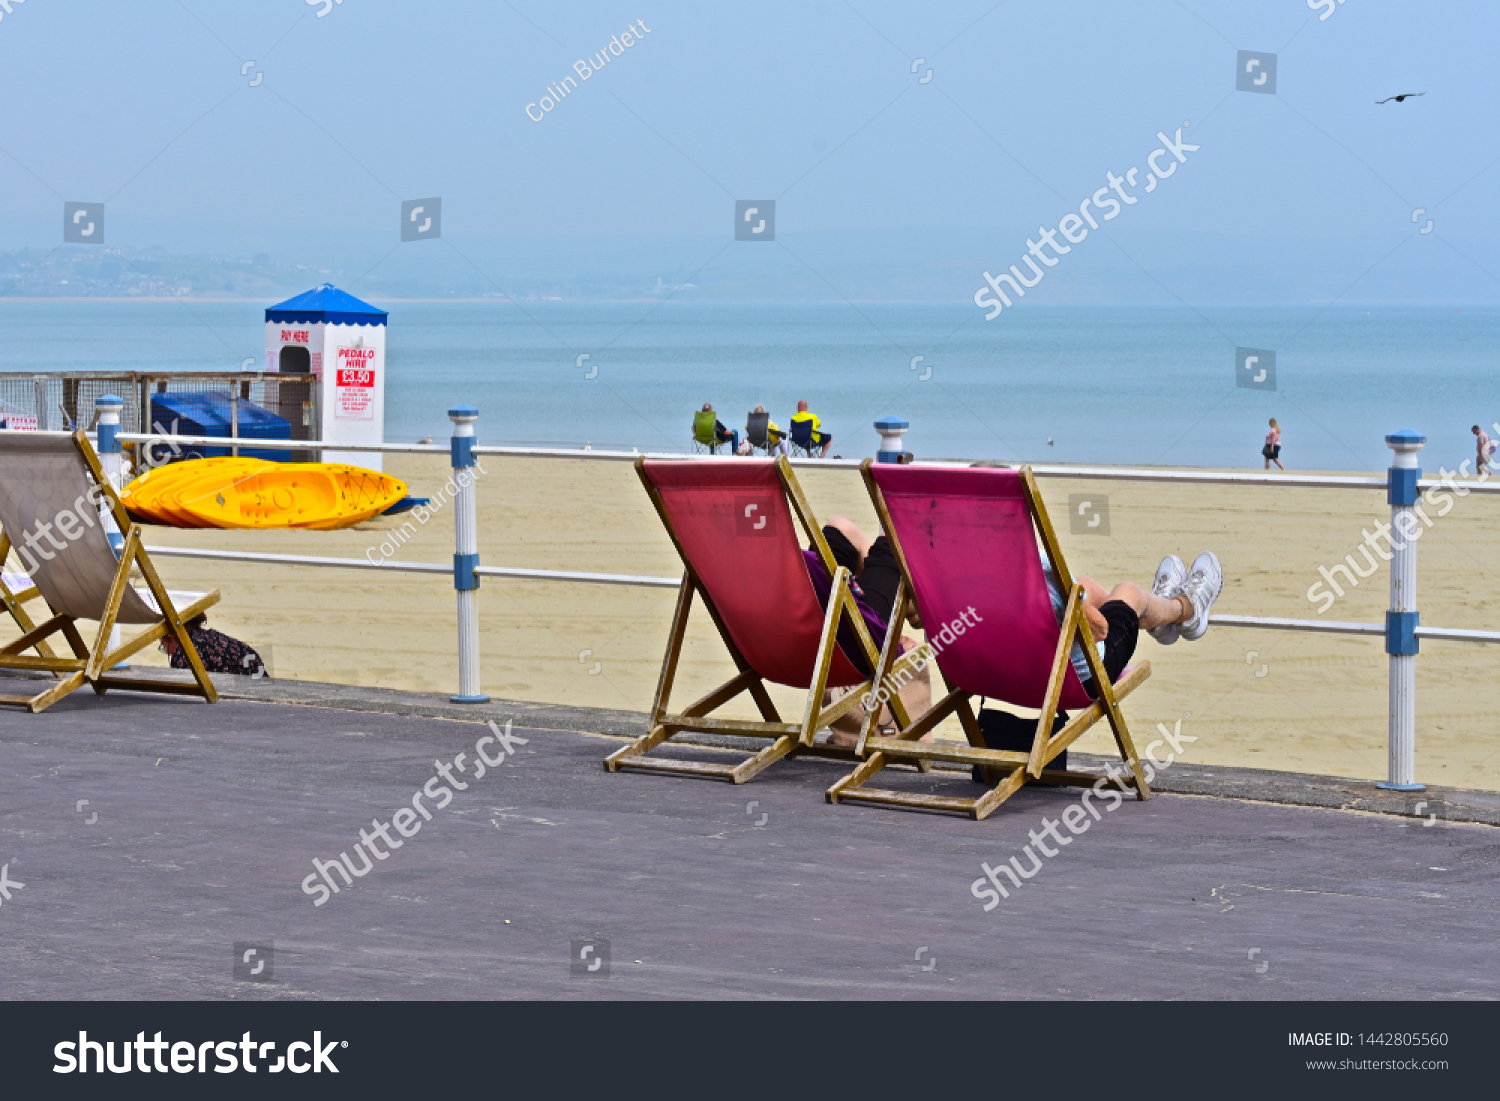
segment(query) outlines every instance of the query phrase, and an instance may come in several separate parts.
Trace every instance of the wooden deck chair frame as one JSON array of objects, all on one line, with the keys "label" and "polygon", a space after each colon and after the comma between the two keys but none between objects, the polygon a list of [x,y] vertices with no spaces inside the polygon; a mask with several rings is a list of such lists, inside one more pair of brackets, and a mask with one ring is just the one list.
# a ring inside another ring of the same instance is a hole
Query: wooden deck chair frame
[{"label": "wooden deck chair frame", "polygon": [[[40,592],[33,582],[29,588],[14,591],[5,583],[4,578],[0,576],[0,600],[23,634],[27,634],[35,630],[36,625],[24,609],[24,604],[40,596]],[[0,568],[4,565],[9,553],[10,545],[9,538],[0,533]],[[34,647],[40,656],[51,657],[56,656],[46,640],[39,640]]]},{"label": "wooden deck chair frame", "polygon": [[[1060,585],[1068,594],[1045,695],[1030,753],[987,749],[967,692],[953,687],[943,678],[946,695],[896,739],[874,736],[874,721],[868,715],[855,751],[863,763],[828,789],[825,797],[830,804],[851,801],[963,813],[975,820],[984,819],[1029,780],[1049,785],[1096,786],[1101,775],[1046,767],[1101,718],[1107,718],[1121,756],[1130,773],[1112,781],[1123,790],[1133,790],[1140,801],[1150,797],[1150,788],[1119,705],[1120,701],[1150,676],[1150,662],[1137,663],[1117,683],[1110,683],[1092,639],[1084,612],[1084,588],[1073,580],[1029,465],[1020,467],[1029,512]],[[863,787],[870,778],[894,761],[941,761],[981,767],[990,790],[974,799]],[[1052,732],[1074,641],[1079,642],[1100,698],[1075,714],[1059,732]],[[910,570],[883,493],[871,474],[871,460],[866,459],[860,467],[880,521],[899,563],[903,581],[891,622],[899,622],[906,613],[909,594],[914,593]],[[951,714],[957,714],[969,745],[962,747],[917,741]],[[876,682],[887,676],[892,650],[888,645],[882,653]]]},{"label": "wooden deck chair frame", "polygon": [[[841,623],[848,617],[871,669],[880,657],[849,587],[850,571],[838,565],[785,456],[779,456],[774,462],[784,492],[797,519],[833,580],[819,643],[817,662],[800,723],[783,722],[759,675],[744,658],[688,558],[659,493],[644,471],[645,457],[636,460],[636,470],[684,564],[685,572],[679,591],[650,717],[648,733],[606,758],[606,770],[635,769],[701,776],[743,783],[788,754],[854,759],[854,749],[814,745],[816,735],[855,707],[874,682],[867,680],[825,709],[822,703]],[[702,600],[738,670],[735,676],[677,713],[668,708],[695,595]],[[683,730],[771,740],[771,745],[735,766],[645,756]],[[761,722],[713,717],[711,713],[747,691],[763,717]],[[902,737],[912,721],[897,696],[890,703]],[[887,638],[900,636],[900,620],[892,618]]]},{"label": "wooden deck chair frame", "polygon": [[[126,533],[108,598],[101,614],[93,648],[88,647],[76,625],[78,617],[57,612],[49,606],[49,617],[37,625],[20,606],[19,596],[6,591],[0,597],[23,631],[22,636],[0,649],[0,668],[52,673],[60,679],[36,696],[0,694],[0,706],[22,707],[36,714],[87,683],[101,696],[110,688],[198,696],[213,704],[218,696],[184,625],[221,599],[215,589],[178,611],[143,545],[140,528],[130,519],[85,433],[79,430],[71,436],[94,484],[99,488],[120,531]],[[191,683],[112,674],[107,671],[171,632],[187,658],[194,678]],[[162,617],[111,651],[108,645],[133,567],[137,568]],[[47,640],[60,633],[73,654],[71,658],[52,652]],[[12,545],[9,533],[0,532],[0,566],[8,557]],[[26,656],[24,651],[35,648],[39,656]]]}]

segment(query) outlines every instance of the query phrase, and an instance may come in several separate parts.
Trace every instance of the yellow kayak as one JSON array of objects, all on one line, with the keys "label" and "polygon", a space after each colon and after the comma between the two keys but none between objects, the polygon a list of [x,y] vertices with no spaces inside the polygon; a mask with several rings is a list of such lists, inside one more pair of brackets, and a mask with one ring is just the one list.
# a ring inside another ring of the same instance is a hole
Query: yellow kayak
[{"label": "yellow kayak", "polygon": [[196,479],[170,502],[200,526],[226,528],[299,528],[326,530],[352,526],[385,510],[407,495],[408,486],[398,479],[362,468],[340,464],[268,464],[265,468],[226,477],[214,485],[208,477]]},{"label": "yellow kayak", "polygon": [[401,480],[367,469],[341,464],[285,464],[243,457],[216,457],[183,461],[149,472],[127,485],[121,498],[135,518],[176,527],[335,529],[350,526],[375,516],[406,496],[408,487]]},{"label": "yellow kayak", "polygon": [[205,478],[218,485],[268,465],[264,460],[235,457],[214,457],[206,459],[187,460],[151,470],[132,481],[121,490],[121,498],[126,507],[137,519],[170,526],[191,527],[201,526],[201,522],[184,512],[177,503],[177,496],[198,481]]}]

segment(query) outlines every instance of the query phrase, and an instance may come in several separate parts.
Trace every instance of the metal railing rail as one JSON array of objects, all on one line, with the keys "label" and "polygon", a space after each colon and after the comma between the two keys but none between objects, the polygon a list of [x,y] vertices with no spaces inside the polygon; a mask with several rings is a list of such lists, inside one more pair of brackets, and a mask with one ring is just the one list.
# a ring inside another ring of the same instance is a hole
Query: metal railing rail
[{"label": "metal railing rail", "polygon": [[[1416,544],[1425,515],[1417,507],[1423,490],[1445,489],[1484,493],[1500,493],[1500,481],[1456,482],[1448,472],[1438,479],[1422,478],[1415,455],[1427,441],[1418,433],[1404,430],[1385,437],[1396,456],[1385,477],[1357,475],[1291,475],[1279,472],[1141,469],[1036,464],[1030,468],[1040,478],[1328,489],[1386,490],[1392,531],[1407,541],[1391,538],[1391,604],[1384,625],[1271,617],[1217,615],[1214,622],[1223,627],[1382,637],[1390,660],[1388,779],[1380,786],[1405,791],[1424,790],[1414,782],[1415,662],[1419,639],[1500,644],[1500,632],[1421,626],[1415,604]],[[468,703],[488,698],[479,693],[477,614],[473,600],[480,576],[540,581],[622,585],[677,589],[682,582],[676,578],[481,566],[477,549],[473,466],[477,456],[585,459],[593,461],[635,461],[642,452],[476,445],[473,425],[479,412],[468,405],[448,411],[455,430],[448,446],[436,444],[343,444],[317,440],[317,447],[362,452],[450,455],[458,492],[455,502],[457,548],[451,568],[459,601],[460,694],[453,699]],[[151,553],[168,556],[302,566],[447,574],[447,564],[272,554],[150,546]],[[99,450],[112,477],[121,476],[121,441],[229,448],[240,441],[225,438],[119,432],[119,399],[100,399]],[[793,459],[793,466],[832,469],[857,469],[859,460]],[[737,457],[690,456],[679,453],[646,453],[646,457],[686,461],[732,461]],[[952,461],[933,464],[965,468],[972,463]],[[881,461],[894,461],[896,453],[882,450]],[[996,463],[1011,470],[1022,464]],[[280,446],[298,449],[297,440]]]},{"label": "metal railing rail", "polygon": [[[1326,489],[1385,490],[1388,486],[1388,477],[1376,475],[1304,475],[1254,471],[1186,470],[1009,463],[996,463],[997,468],[1016,469],[1028,464],[1036,477],[1083,480],[1126,481],[1172,484],[1205,484]],[[619,451],[474,445],[471,450],[474,455],[487,456],[633,462],[639,458],[701,462],[734,462],[740,457],[662,452]],[[331,443],[327,441],[257,441],[257,446],[272,446],[282,450],[310,450],[333,449],[341,451],[449,455],[449,444],[389,443],[375,444]],[[118,433],[122,441],[226,448],[245,441],[231,438],[140,433]],[[1450,488],[1455,484],[1469,492],[1500,493],[1500,481],[1456,481],[1445,478],[1418,478],[1418,490]],[[801,468],[857,470],[863,460],[790,458],[791,465]],[[923,460],[924,465],[957,468],[973,467],[972,460]]]}]

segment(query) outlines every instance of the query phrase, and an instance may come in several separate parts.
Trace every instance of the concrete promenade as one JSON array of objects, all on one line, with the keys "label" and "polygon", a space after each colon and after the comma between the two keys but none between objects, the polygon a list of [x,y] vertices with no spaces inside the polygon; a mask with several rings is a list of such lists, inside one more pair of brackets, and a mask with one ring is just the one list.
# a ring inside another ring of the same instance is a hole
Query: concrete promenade
[{"label": "concrete promenade", "polygon": [[[602,770],[600,762],[640,716],[496,703],[477,715],[426,695],[225,679],[225,687],[249,695],[214,705],[125,693],[77,693],[44,714],[0,713],[0,861],[12,886],[0,891],[0,995],[7,999],[1130,998],[1500,998],[1495,931],[1500,905],[1499,796],[1428,792],[1436,825],[1354,783],[1181,765],[1162,777],[1169,793],[1110,811],[988,914],[969,891],[982,865],[1023,856],[1029,833],[1077,801],[1077,793],[1025,789],[985,822],[823,802],[842,765],[816,760],[782,762],[745,786]],[[420,798],[433,817],[369,872],[318,907],[300,885],[318,858],[331,860],[404,805],[461,752],[468,758],[447,806]],[[477,778],[475,745],[493,716],[527,742]],[[235,943],[274,944],[270,983],[234,979]],[[573,943],[608,940],[609,966],[572,976]],[[963,775],[905,773],[902,783],[964,789]]]}]

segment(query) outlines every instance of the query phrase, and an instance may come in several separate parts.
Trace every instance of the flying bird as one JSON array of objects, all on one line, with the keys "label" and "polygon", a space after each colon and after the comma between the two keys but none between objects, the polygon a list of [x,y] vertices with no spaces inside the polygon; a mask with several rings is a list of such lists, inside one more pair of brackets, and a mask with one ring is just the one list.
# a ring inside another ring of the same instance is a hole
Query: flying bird
[{"label": "flying bird", "polygon": [[1421,96],[1426,93],[1404,93],[1375,102],[1379,105],[1394,100],[1399,103],[1410,97]]}]

